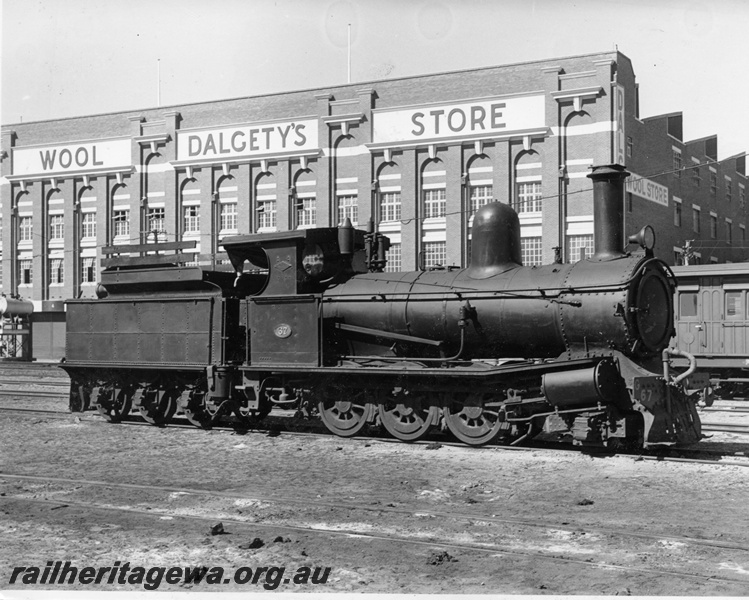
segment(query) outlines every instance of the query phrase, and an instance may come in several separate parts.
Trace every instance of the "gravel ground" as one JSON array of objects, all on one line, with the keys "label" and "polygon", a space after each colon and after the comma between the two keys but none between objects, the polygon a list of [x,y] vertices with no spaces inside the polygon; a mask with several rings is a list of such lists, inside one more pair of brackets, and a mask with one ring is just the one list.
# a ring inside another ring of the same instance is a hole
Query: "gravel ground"
[{"label": "gravel ground", "polygon": [[[744,595],[749,584],[749,527],[745,518],[748,470],[740,466],[646,461],[624,456],[598,456],[579,452],[519,451],[322,438],[186,429],[112,425],[70,417],[61,419],[0,413],[0,588],[47,589],[49,585],[8,584],[14,566],[45,566],[48,561],[68,561],[77,566],[108,567],[118,562],[146,568],[201,565],[224,568],[228,584],[168,584],[162,580],[160,590],[261,591],[276,586],[280,591],[673,595]],[[235,569],[285,567],[277,582],[264,571],[255,584],[233,582]],[[144,583],[102,583],[68,585],[65,589],[143,589]],[[294,583],[293,574],[312,572],[331,567],[325,583]],[[736,435],[721,434],[705,444],[749,450]],[[11,474],[60,478],[55,482],[12,478]],[[99,481],[136,486],[115,488],[91,483]],[[747,460],[740,454],[730,460]]]}]

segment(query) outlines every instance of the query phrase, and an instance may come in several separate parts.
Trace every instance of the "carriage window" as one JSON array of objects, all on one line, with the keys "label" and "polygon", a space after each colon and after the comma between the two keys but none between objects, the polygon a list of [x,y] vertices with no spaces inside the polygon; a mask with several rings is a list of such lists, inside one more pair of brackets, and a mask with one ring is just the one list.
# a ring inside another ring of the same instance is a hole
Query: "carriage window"
[{"label": "carriage window", "polygon": [[742,301],[742,291],[727,291],[725,294],[725,314],[726,318],[743,318]]},{"label": "carriage window", "polygon": [[680,300],[680,308],[679,308],[681,317],[693,317],[697,316],[697,292],[690,292],[688,293],[681,293],[679,298]]}]

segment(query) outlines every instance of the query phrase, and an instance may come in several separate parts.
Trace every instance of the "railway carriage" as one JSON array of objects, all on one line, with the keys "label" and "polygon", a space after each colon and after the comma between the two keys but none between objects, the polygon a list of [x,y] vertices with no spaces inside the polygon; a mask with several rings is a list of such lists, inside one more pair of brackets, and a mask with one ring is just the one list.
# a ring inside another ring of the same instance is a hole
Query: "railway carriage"
[{"label": "railway carriage", "polygon": [[749,392],[749,269],[748,263],[729,263],[727,264],[689,265],[672,268],[680,283],[675,297],[676,317],[676,347],[691,354],[696,358],[699,369],[709,375],[713,389],[722,397],[745,395]]},{"label": "railway carriage", "polygon": [[234,272],[228,273],[178,265],[179,258],[160,257],[173,266],[146,266],[149,257],[114,260],[102,275],[101,300],[70,302],[66,369],[72,378],[71,401],[77,408],[95,406],[112,420],[122,419],[134,405],[152,423],[164,424],[180,409],[195,423],[206,427],[220,419],[240,421],[265,417],[274,407],[293,408],[307,415],[318,414],[329,431],[350,437],[377,423],[403,442],[420,439],[439,426],[469,445],[482,445],[499,439],[516,444],[552,427],[578,444],[634,447],[695,442],[701,438],[699,418],[681,383],[688,373],[671,372],[669,341],[674,332],[673,307],[674,280],[667,266],[653,256],[654,233],[647,227],[629,241],[640,246],[626,253],[623,229],[623,181],[629,173],[615,165],[595,168],[591,174],[594,188],[595,254],[580,263],[525,267],[520,262],[519,217],[507,204],[492,203],[479,210],[473,221],[471,263],[468,268],[395,273],[383,272],[387,237],[343,226],[264,234],[241,235],[222,240]]}]

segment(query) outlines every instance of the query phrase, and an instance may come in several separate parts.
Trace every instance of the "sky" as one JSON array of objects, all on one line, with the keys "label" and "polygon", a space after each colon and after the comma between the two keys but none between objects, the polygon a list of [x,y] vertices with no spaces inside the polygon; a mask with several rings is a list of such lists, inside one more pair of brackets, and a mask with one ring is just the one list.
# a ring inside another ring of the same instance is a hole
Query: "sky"
[{"label": "sky", "polygon": [[0,122],[6,124],[141,109],[337,85],[347,83],[350,23],[350,80],[355,83],[600,52],[617,49],[631,59],[640,88],[640,117],[682,111],[685,141],[717,134],[719,159],[749,151],[749,2],[743,0],[157,0],[2,0],[2,20]]}]

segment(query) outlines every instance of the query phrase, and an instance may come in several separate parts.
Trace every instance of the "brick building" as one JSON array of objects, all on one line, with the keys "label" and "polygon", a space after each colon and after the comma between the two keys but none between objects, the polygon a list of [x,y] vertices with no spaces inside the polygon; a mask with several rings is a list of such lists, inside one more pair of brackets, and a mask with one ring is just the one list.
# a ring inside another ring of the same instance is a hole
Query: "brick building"
[{"label": "brick building", "polygon": [[745,261],[745,211],[747,180],[743,156],[718,161],[716,137],[684,142],[680,112],[641,120],[638,113],[638,89],[630,59],[616,51],[596,54],[303,91],[2,126],[2,257],[2,290],[39,303],[94,294],[103,246],[186,240],[197,241],[195,261],[208,265],[222,262],[221,239],[231,234],[334,225],[348,217],[362,228],[371,217],[392,240],[389,270],[409,270],[436,265],[465,265],[469,259],[471,216],[480,205],[494,199],[512,203],[520,215],[524,264],[550,263],[558,252],[566,262],[583,259],[593,248],[592,188],[586,176],[591,164],[622,163],[633,173],[627,188],[626,233],[652,223],[658,234],[657,255],[673,265],[689,239],[692,261]]}]

